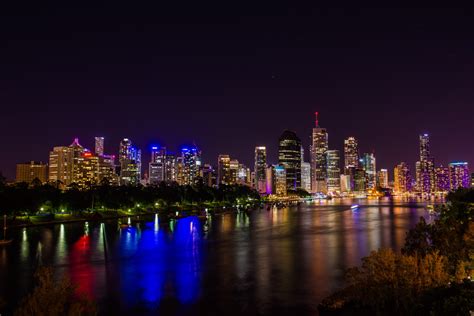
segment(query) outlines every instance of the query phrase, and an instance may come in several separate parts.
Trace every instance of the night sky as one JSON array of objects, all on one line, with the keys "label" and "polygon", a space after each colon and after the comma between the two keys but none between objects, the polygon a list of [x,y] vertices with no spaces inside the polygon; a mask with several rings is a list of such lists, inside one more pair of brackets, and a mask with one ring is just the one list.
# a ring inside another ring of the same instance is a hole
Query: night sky
[{"label": "night sky", "polygon": [[20,7],[0,7],[0,141],[2,145],[0,169],[8,178],[14,179],[15,163],[34,160],[47,162],[49,150],[54,146],[70,144],[76,136],[84,146],[93,149],[93,136],[105,136],[106,153],[117,154],[120,138],[128,137],[141,149],[147,163],[150,144],[159,143],[174,151],[181,145],[195,142],[202,149],[204,161],[215,165],[218,153],[227,153],[252,167],[255,145],[267,145],[270,163],[277,161],[277,141],[284,129],[294,129],[305,145],[306,158],[315,111],[320,111],[320,124],[329,130],[329,148],[342,150],[343,139],[348,136],[358,137],[361,152],[376,150],[377,168],[392,168],[398,162],[407,161],[413,170],[418,154],[418,133],[429,132],[436,164],[459,160],[467,160],[474,170],[474,105],[474,21],[472,9],[417,9],[296,7],[272,3],[243,7],[237,2],[222,1],[221,7],[195,0],[193,7],[181,1],[178,6],[136,6],[136,1],[127,1],[131,7],[116,4],[74,7],[63,7],[72,4],[48,5],[39,1],[29,6],[22,2]]}]

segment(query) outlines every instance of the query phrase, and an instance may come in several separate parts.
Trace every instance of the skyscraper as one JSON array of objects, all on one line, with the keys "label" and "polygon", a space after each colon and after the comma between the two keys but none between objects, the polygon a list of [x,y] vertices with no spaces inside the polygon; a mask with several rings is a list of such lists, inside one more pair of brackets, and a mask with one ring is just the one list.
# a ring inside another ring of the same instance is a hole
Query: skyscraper
[{"label": "skyscraper", "polygon": [[286,173],[287,175],[286,170],[284,166],[278,165],[274,165],[272,170],[273,188],[272,187],[273,194],[275,194],[279,196],[286,196],[287,194],[288,183]]},{"label": "skyscraper", "polygon": [[341,189],[340,182],[340,159],[339,150],[327,150],[326,154],[327,158],[326,157],[327,163],[327,189],[329,194],[339,194]]},{"label": "skyscraper", "polygon": [[137,149],[138,148],[132,146],[132,142],[127,138],[126,138],[121,141],[119,150],[120,174],[120,185],[138,185],[141,180],[141,150]]},{"label": "skyscraper", "polygon": [[301,165],[301,188],[308,192],[311,192],[311,164],[308,162],[302,162]]},{"label": "skyscraper", "polygon": [[82,154],[77,160],[77,168],[75,169],[77,173],[74,175],[75,183],[82,189],[86,189],[91,187],[91,186],[99,184],[99,170],[100,172],[99,163],[99,157],[90,152],[86,150]]},{"label": "skyscraper", "polygon": [[181,154],[183,158],[183,163],[184,167],[183,172],[183,184],[188,185],[193,185],[199,183],[197,182],[203,178],[201,173],[202,169],[201,152],[196,146],[192,146],[190,147],[183,147],[181,150]]},{"label": "skyscraper", "polygon": [[261,194],[267,193],[266,192],[266,169],[267,165],[266,158],[266,147],[262,146],[259,146],[255,147],[255,165],[254,169],[255,175],[255,189]]},{"label": "skyscraper", "polygon": [[394,169],[394,193],[397,194],[405,194],[410,192],[411,190],[411,186],[412,180],[408,166],[405,162],[400,162]]},{"label": "skyscraper", "polygon": [[73,153],[71,148],[67,146],[58,146],[53,148],[49,155],[49,181],[55,184],[61,184],[62,186],[66,186],[72,183],[73,179]]},{"label": "skyscraper", "polygon": [[367,180],[367,189],[375,189],[377,185],[376,168],[376,162],[375,155],[372,153],[365,153],[360,161],[363,168],[366,174]]},{"label": "skyscraper", "polygon": [[41,183],[45,183],[47,180],[47,175],[48,165],[41,162],[29,161],[31,162],[21,163],[16,165],[16,177],[15,182],[23,182],[30,183],[37,178]]},{"label": "skyscraper", "polygon": [[430,194],[435,192],[435,175],[434,160],[431,156],[430,152],[429,135],[427,134],[423,134],[419,136],[420,145],[419,143],[420,159],[416,165],[416,173],[417,191],[424,195]]},{"label": "skyscraper", "polygon": [[296,190],[297,188],[301,188],[301,141],[296,135],[293,131],[285,130],[279,139],[279,165],[285,167],[286,173],[287,189],[292,190]]},{"label": "skyscraper", "polygon": [[346,174],[350,174],[350,173],[346,171],[352,168],[357,168],[359,164],[359,160],[358,143],[355,137],[348,137],[348,138],[344,140],[344,173]]},{"label": "skyscraper", "polygon": [[388,170],[386,169],[380,169],[377,173],[377,186],[383,189],[387,189],[389,185],[388,184]]},{"label": "skyscraper", "polygon": [[316,112],[316,126],[312,129],[311,156],[311,191],[314,193],[327,193],[327,184],[326,186],[327,172],[326,152],[328,149],[328,134],[325,128],[319,127],[318,112]]},{"label": "skyscraper", "polygon": [[104,137],[95,137],[95,154],[99,156],[105,155],[104,154]]},{"label": "skyscraper", "polygon": [[467,162],[453,162],[448,165],[449,169],[449,173],[450,187],[451,190],[455,190],[459,188],[470,188],[470,176],[468,164]]},{"label": "skyscraper", "polygon": [[232,183],[231,177],[230,166],[230,160],[231,160],[229,155],[219,155],[218,158],[218,186],[223,185],[227,185]]},{"label": "skyscraper", "polygon": [[450,191],[450,187],[449,168],[447,167],[440,166],[435,169],[436,183],[436,192],[439,193],[444,193]]},{"label": "skyscraper", "polygon": [[217,174],[212,165],[208,164],[204,164],[203,169],[203,184],[210,187],[216,187],[217,185]]}]

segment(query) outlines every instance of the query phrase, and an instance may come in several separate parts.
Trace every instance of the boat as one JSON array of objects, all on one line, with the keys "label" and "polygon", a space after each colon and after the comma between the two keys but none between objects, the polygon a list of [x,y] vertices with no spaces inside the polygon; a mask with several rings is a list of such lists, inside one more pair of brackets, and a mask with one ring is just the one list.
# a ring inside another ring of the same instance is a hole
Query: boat
[{"label": "boat", "polygon": [[359,205],[357,204],[353,204],[355,205],[351,205],[351,207],[350,207],[352,211],[354,211],[358,209],[359,207]]},{"label": "boat", "polygon": [[7,241],[6,236],[6,232],[7,228],[6,221],[7,217],[8,216],[4,215],[4,233],[3,240],[0,240],[0,245],[6,245],[11,243],[12,241],[12,239],[8,239]]}]

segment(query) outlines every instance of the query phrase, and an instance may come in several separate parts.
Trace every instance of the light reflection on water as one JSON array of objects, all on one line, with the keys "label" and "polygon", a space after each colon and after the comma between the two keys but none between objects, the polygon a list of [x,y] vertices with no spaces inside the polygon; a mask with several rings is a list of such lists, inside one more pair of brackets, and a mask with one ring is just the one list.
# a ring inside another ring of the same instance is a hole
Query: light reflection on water
[{"label": "light reflection on water", "polygon": [[119,228],[117,221],[81,223],[12,230],[13,244],[0,250],[0,295],[10,303],[18,301],[31,287],[34,268],[39,264],[53,265],[58,274],[69,276],[82,293],[97,300],[102,312],[152,314],[160,311],[173,315],[189,315],[217,313],[236,315],[243,313],[270,314],[283,311],[303,314],[314,314],[318,301],[341,285],[344,268],[359,264],[361,257],[380,247],[401,248],[406,231],[415,224],[420,216],[427,216],[425,209],[414,204],[368,201],[356,211],[350,211],[351,201],[325,201],[320,203],[280,209],[260,210],[249,213],[228,214],[212,217],[206,223],[193,216],[169,224],[160,224],[157,216],[151,215],[147,221],[127,228]]}]

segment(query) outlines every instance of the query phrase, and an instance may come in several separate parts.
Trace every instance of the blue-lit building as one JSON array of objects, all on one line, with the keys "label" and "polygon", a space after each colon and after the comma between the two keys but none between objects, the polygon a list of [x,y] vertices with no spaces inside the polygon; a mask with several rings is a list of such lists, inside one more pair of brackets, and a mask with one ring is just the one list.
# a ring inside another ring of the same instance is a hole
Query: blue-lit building
[{"label": "blue-lit building", "polygon": [[186,185],[190,185],[197,184],[202,178],[202,168],[201,151],[197,147],[193,146],[187,147],[181,147],[182,167],[182,184]]},{"label": "blue-lit building", "polygon": [[459,188],[469,188],[471,184],[470,181],[470,176],[468,164],[467,162],[453,162],[448,164],[449,172],[450,189],[455,190]]}]

